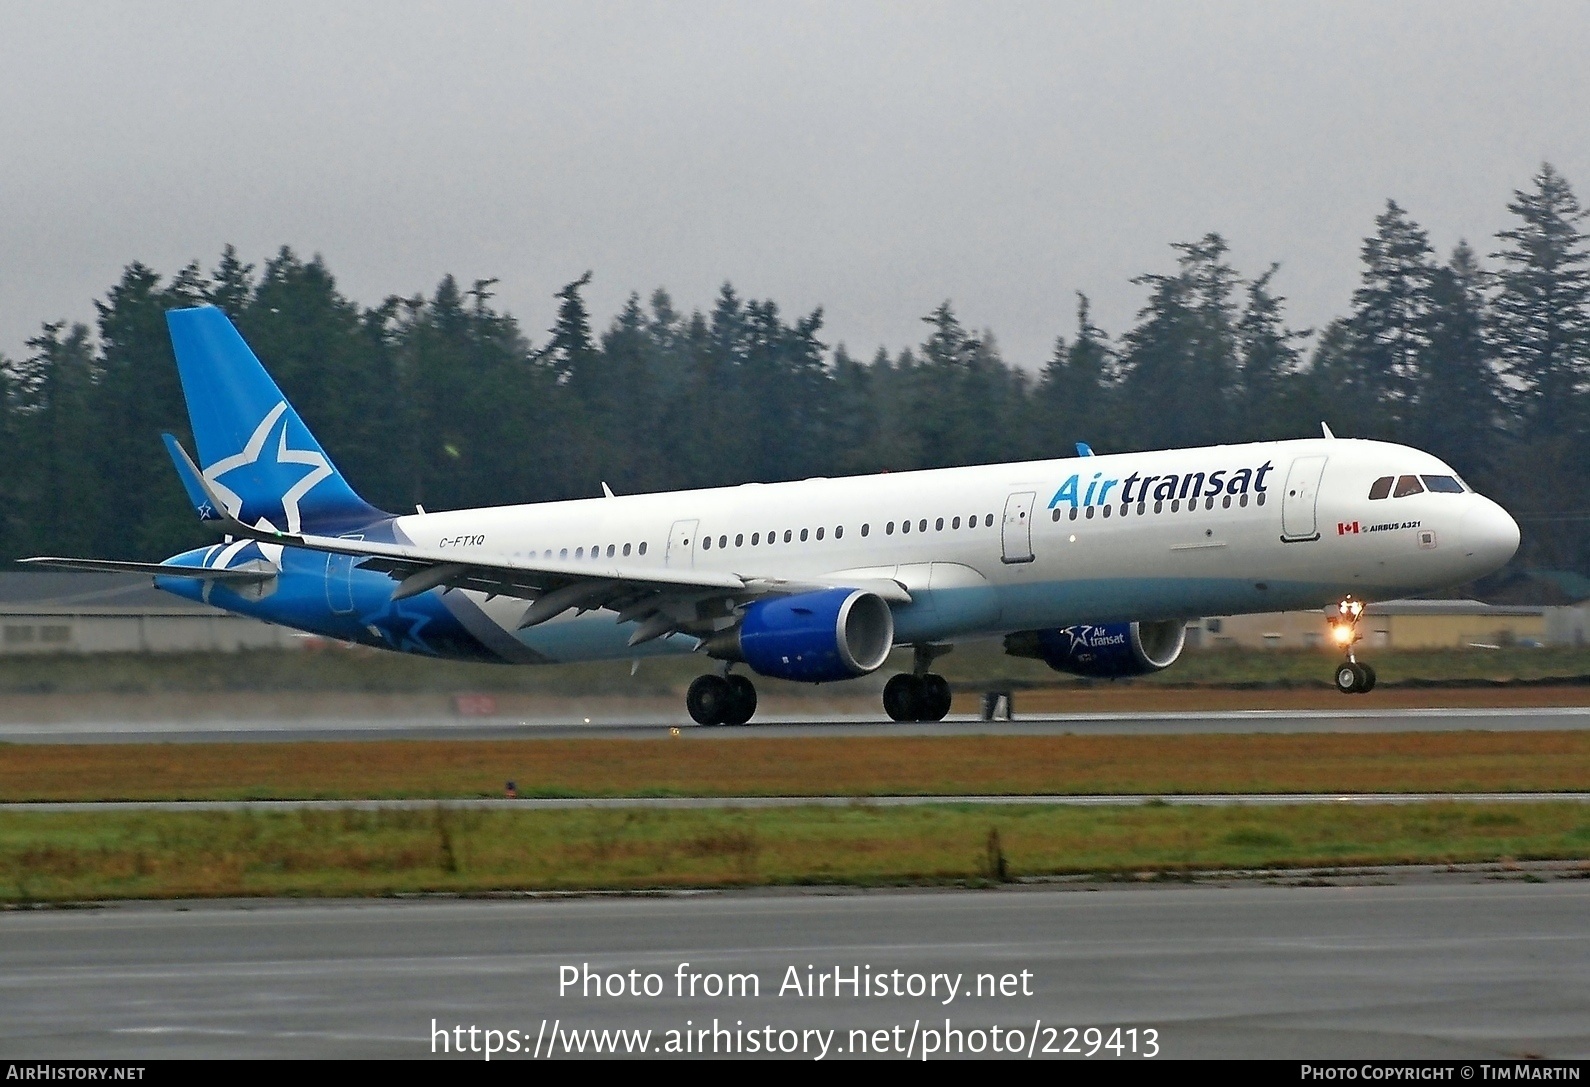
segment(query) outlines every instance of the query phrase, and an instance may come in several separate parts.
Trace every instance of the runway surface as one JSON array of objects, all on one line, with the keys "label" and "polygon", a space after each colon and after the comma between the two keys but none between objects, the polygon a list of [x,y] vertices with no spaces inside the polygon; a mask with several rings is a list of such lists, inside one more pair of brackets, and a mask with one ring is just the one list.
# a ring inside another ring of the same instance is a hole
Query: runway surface
[{"label": "runway surface", "polygon": [[1026,795],[815,796],[535,798],[499,799],[396,799],[332,800],[24,802],[0,803],[0,812],[76,813],[158,811],[245,811],[352,810],[371,811],[430,810],[437,807],[472,810],[660,809],[757,809],[803,807],[906,807],[943,804],[993,806],[1031,805],[1077,807],[1133,806],[1148,803],[1204,807],[1255,806],[1264,807],[1321,804],[1370,805],[1448,803],[1534,803],[1557,802],[1590,803],[1590,792],[1469,793],[1193,794],[1148,796],[1140,794]]},{"label": "runway surface", "polygon": [[[153,904],[0,913],[0,1055],[8,1057],[424,1057],[441,1044],[484,1047],[487,1028],[545,1056],[548,1038],[593,1045],[584,1028],[651,1030],[639,1044],[654,1052],[688,1028],[692,1045],[748,1050],[750,1036],[805,1056],[852,1057],[862,1045],[920,1057],[925,1048],[1000,1044],[1039,1056],[1070,1044],[1086,1050],[1092,1037],[1168,1057],[1409,1057],[1501,1059],[1590,1056],[1590,881],[1528,874],[1539,883],[1430,871],[1375,874],[1340,886],[1208,885],[1083,885],[988,891],[723,894],[545,899]],[[625,995],[581,995],[583,967]],[[756,995],[704,995],[734,973]],[[888,996],[854,995],[843,981],[881,987]],[[693,974],[696,994],[676,995]],[[652,983],[659,995],[627,995]]]},{"label": "runway surface", "polygon": [[677,726],[682,736],[715,739],[824,736],[1130,734],[1577,730],[1590,728],[1590,707],[1427,709],[1280,711],[1253,710],[1173,713],[1099,713],[1029,716],[989,722],[965,715],[930,724],[899,724],[875,717],[767,718],[736,728],[708,728],[650,716],[586,722],[563,719],[482,718],[313,718],[300,720],[104,721],[0,724],[0,743],[144,743],[291,742],[309,740],[598,738],[656,739]]}]

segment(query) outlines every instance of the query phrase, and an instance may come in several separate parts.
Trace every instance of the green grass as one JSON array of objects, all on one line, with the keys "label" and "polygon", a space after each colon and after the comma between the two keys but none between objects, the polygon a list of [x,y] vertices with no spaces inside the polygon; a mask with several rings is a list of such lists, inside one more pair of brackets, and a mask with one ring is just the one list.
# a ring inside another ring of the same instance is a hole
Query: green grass
[{"label": "green grass", "polygon": [[12,903],[101,899],[268,895],[333,896],[510,890],[585,890],[809,884],[962,884],[1071,873],[1119,876],[1236,868],[1276,868],[1590,857],[1590,807],[1560,803],[1351,806],[1324,804],[1258,808],[1199,808],[1150,803],[1116,808],[932,806],[737,810],[391,811],[0,813],[0,901]]}]

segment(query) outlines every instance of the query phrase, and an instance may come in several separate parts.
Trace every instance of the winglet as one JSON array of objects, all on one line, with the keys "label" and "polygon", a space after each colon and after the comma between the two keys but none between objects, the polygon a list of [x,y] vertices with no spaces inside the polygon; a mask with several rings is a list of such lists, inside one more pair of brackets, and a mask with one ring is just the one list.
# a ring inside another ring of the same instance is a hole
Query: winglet
[{"label": "winglet", "polygon": [[166,432],[161,437],[173,461],[179,478],[201,521],[214,521],[223,519],[203,478],[191,459],[175,437]]},{"label": "winglet", "polygon": [[1078,455],[1084,457],[1091,457],[1095,455],[1089,444],[1082,442],[1076,442],[1075,447]]},{"label": "winglet", "polygon": [[177,467],[178,473],[195,504],[202,520],[221,522],[229,533],[242,537],[266,541],[298,541],[299,536],[269,528],[262,529],[246,525],[228,508],[179,442],[171,435],[162,435]]},{"label": "winglet", "polygon": [[1322,421],[1321,425],[1323,437],[1329,439],[1335,439],[1335,436],[1326,422]]}]

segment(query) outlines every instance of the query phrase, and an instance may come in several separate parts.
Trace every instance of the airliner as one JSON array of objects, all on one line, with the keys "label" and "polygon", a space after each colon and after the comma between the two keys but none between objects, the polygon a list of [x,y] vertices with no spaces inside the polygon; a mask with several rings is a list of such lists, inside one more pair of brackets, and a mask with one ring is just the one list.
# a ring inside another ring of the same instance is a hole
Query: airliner
[{"label": "airliner", "polygon": [[167,313],[198,460],[169,434],[163,439],[198,518],[220,532],[220,542],[153,563],[41,556],[23,561],[65,569],[142,572],[169,593],[332,639],[431,657],[530,665],[694,653],[714,661],[688,688],[687,713],[700,725],[743,725],[756,711],[755,675],[820,684],[876,673],[896,647],[912,647],[912,667],[884,684],[883,708],[894,721],[940,721],[950,709],[950,687],[932,664],[958,641],[1001,637],[1006,651],[1072,674],[1115,678],[1166,669],[1182,654],[1190,617],[1335,607],[1339,690],[1359,694],[1374,687],[1374,671],[1353,652],[1364,603],[1462,584],[1502,567],[1520,543],[1516,521],[1433,455],[1395,443],[1335,438],[1326,425],[1318,438],[1096,456],[1082,443],[1072,458],[635,495],[613,495],[549,503],[391,515],[367,504],[344,478],[223,312],[209,305]]}]

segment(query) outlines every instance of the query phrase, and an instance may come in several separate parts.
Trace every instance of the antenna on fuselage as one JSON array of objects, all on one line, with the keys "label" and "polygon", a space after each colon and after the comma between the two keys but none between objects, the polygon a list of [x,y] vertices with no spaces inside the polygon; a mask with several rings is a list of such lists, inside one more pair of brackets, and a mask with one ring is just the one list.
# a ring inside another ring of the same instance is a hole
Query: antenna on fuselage
[{"label": "antenna on fuselage", "polygon": [[1076,442],[1075,447],[1078,455],[1084,457],[1091,457],[1095,455],[1089,444],[1082,442]]},{"label": "antenna on fuselage", "polygon": [[607,498],[615,498],[614,492],[604,480],[601,484],[604,495]]},{"label": "antenna on fuselage", "polygon": [[1326,422],[1322,421],[1321,425],[1323,437],[1329,439],[1335,439],[1336,437]]}]

